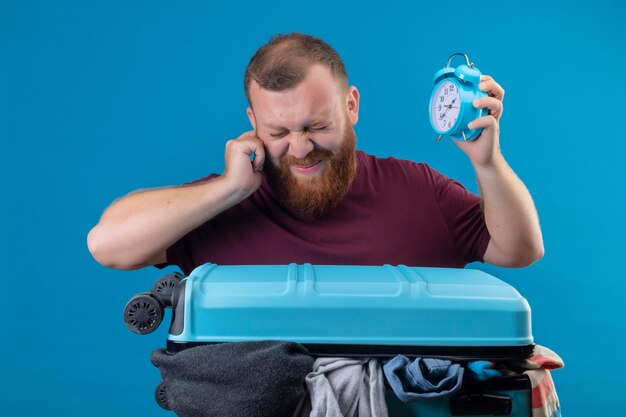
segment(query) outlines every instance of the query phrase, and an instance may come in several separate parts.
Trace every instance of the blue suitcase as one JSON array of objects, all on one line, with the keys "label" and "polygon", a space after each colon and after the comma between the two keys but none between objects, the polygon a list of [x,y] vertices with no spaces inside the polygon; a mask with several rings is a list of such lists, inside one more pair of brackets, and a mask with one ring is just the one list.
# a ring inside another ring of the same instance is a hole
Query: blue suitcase
[{"label": "blue suitcase", "polygon": [[[527,302],[513,287],[490,275],[478,270],[397,266],[328,266],[298,265],[222,266],[207,263],[195,269],[187,278],[174,273],[158,280],[150,292],[139,294],[128,302],[124,311],[124,319],[129,329],[140,334],[150,333],[160,325],[165,307],[173,308],[166,350],[172,354],[189,347],[204,344],[261,340],[286,340],[301,343],[315,356],[393,356],[397,355],[446,358],[461,362],[480,359],[501,360],[524,358],[532,355],[534,345],[531,330],[530,308]],[[465,378],[461,391],[453,396],[403,405],[392,392],[387,396],[390,416],[421,416],[492,415],[530,416],[530,384],[526,376],[479,382]],[[164,388],[161,384],[156,391],[157,403],[166,408]]]}]

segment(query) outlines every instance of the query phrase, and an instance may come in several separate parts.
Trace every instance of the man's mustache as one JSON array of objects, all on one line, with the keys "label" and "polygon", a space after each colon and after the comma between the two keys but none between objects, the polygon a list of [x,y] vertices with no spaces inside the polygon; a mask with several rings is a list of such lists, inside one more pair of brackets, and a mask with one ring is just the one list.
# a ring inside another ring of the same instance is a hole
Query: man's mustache
[{"label": "man's mustache", "polygon": [[332,152],[327,150],[321,149],[314,149],[304,158],[297,158],[290,155],[284,156],[281,160],[281,165],[300,165],[305,166],[310,165],[320,160],[327,159],[332,156]]}]

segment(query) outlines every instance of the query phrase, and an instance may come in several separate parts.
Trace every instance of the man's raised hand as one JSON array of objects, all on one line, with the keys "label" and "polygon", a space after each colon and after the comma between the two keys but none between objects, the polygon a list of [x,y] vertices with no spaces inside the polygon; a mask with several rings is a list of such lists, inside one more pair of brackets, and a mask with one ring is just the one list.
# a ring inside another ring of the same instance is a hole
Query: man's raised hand
[{"label": "man's raised hand", "polygon": [[[262,180],[262,176],[261,172],[265,161],[265,151],[263,143],[256,135],[255,131],[253,130],[244,133],[236,139],[227,141],[225,149],[225,167],[223,178],[243,200],[256,191],[259,187]],[[250,160],[252,154],[254,154],[253,161]]]}]

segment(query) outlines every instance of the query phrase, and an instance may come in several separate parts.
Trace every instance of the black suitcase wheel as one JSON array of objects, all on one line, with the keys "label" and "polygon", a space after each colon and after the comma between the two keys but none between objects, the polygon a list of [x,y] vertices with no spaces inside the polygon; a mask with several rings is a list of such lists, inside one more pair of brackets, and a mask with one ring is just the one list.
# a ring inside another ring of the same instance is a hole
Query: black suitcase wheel
[{"label": "black suitcase wheel", "polygon": [[152,292],[159,300],[163,305],[167,306],[171,306],[172,302],[172,295],[174,288],[184,277],[177,273],[173,273],[162,277],[155,282],[152,288]]},{"label": "black suitcase wheel", "polygon": [[155,399],[158,405],[162,408],[166,410],[171,411],[168,404],[166,396],[166,392],[165,385],[163,381],[161,381],[157,387],[155,391]]},{"label": "black suitcase wheel", "polygon": [[163,307],[157,299],[147,293],[135,295],[126,305],[124,311],[124,321],[129,330],[137,334],[147,334],[152,332],[157,329],[163,319],[164,315]]}]

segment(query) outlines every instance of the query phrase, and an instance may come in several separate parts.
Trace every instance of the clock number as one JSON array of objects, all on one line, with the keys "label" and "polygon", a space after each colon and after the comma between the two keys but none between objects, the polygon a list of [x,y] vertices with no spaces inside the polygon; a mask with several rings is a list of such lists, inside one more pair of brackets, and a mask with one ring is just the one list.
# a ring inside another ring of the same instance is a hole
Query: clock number
[{"label": "clock number", "polygon": [[445,90],[445,96],[446,94],[447,96],[449,91],[447,87]]},{"label": "clock number", "polygon": [[452,83],[449,88],[451,92],[452,91],[454,90],[454,86]]},{"label": "clock number", "polygon": [[441,111],[441,104],[439,104],[437,108],[438,111]]},{"label": "clock number", "polygon": [[443,102],[444,98],[444,96],[440,96],[440,102]]},{"label": "clock number", "polygon": [[451,126],[451,122],[448,122],[448,128],[452,127]]}]

